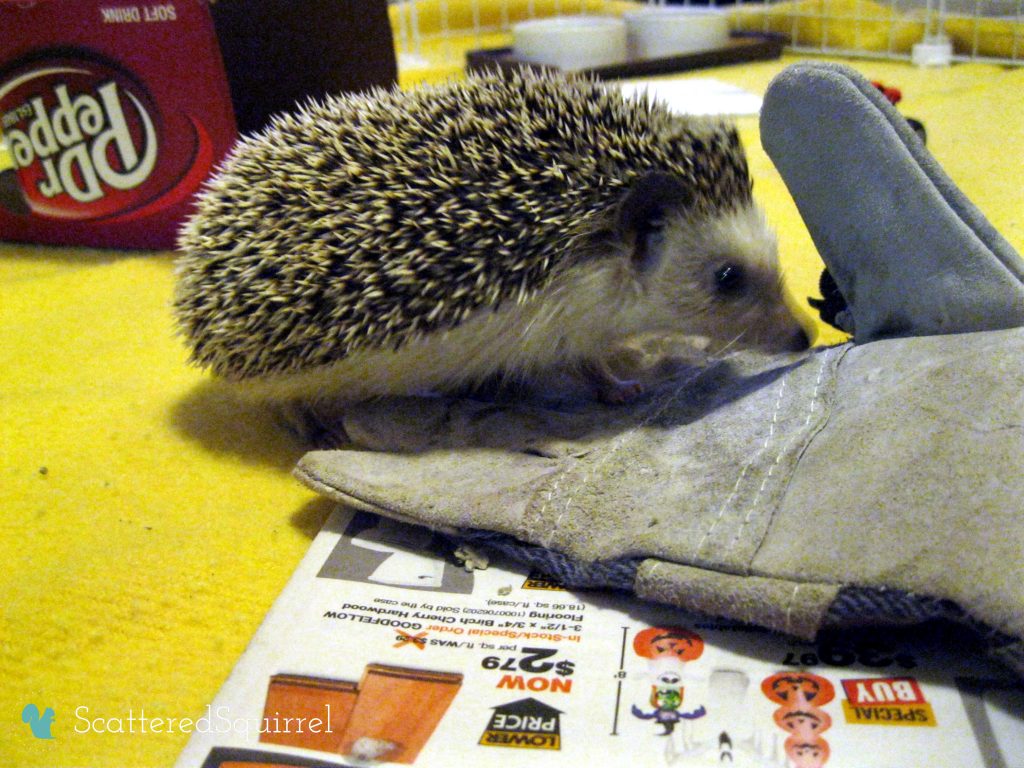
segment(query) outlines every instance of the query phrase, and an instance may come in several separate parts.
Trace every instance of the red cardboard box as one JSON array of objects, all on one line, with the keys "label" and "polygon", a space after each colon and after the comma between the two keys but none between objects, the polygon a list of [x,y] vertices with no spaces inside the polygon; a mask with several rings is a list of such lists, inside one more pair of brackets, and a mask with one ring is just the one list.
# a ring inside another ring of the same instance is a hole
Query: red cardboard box
[{"label": "red cardboard box", "polygon": [[[237,138],[236,121],[245,130],[257,129],[272,110],[283,109],[304,96],[394,82],[396,75],[385,3],[289,2],[285,0],[223,0],[213,7],[205,0],[135,3],[124,0],[0,0],[0,129],[15,167],[0,173],[0,239],[104,247],[165,249],[174,247],[177,230],[190,209],[191,198]],[[371,47],[339,44],[339,27]],[[337,54],[314,55],[328,43]],[[359,15],[344,11],[346,6],[361,6]]]}]

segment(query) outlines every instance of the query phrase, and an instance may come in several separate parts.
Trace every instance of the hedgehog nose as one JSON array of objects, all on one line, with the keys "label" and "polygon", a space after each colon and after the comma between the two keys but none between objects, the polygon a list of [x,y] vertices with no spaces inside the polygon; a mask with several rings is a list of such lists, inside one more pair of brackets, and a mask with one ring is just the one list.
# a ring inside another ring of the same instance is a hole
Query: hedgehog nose
[{"label": "hedgehog nose", "polygon": [[804,351],[810,347],[810,340],[805,330],[801,328],[791,337],[789,349],[791,351]]}]

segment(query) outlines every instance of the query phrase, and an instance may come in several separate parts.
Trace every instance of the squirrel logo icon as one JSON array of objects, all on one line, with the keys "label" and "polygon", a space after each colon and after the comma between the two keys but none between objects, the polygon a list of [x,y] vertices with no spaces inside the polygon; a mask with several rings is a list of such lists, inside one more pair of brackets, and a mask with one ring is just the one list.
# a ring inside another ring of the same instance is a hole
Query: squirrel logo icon
[{"label": "squirrel logo icon", "polygon": [[51,733],[51,727],[55,717],[55,711],[48,706],[41,715],[38,708],[35,704],[29,703],[23,709],[21,717],[23,722],[29,724],[34,737],[41,739],[50,739],[54,738]]}]

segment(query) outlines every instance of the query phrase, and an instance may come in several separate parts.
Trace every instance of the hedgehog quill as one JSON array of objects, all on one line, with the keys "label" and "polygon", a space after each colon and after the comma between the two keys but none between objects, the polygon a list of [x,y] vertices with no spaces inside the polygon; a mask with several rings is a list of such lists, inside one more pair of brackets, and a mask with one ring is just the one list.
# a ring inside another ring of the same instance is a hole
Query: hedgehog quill
[{"label": "hedgehog quill", "polygon": [[735,128],[723,122],[680,118],[647,97],[630,99],[596,81],[523,71],[514,75],[486,74],[437,86],[331,97],[277,117],[261,133],[242,139],[199,197],[196,213],[181,231],[175,309],[195,361],[260,398],[285,401],[360,400],[378,396],[457,391],[497,377],[526,381],[566,367],[581,372],[602,400],[620,402],[638,394],[638,384],[617,379],[603,360],[610,347],[635,334],[660,331],[706,337],[711,351],[743,346],[778,352],[806,348],[807,336],[783,303],[775,236],[754,201],[744,153]]}]

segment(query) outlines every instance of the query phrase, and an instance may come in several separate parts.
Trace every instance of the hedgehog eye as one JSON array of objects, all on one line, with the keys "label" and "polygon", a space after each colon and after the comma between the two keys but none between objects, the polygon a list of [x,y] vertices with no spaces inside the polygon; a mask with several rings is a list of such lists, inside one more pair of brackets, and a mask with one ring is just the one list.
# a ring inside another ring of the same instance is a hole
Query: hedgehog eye
[{"label": "hedgehog eye", "polygon": [[714,274],[715,285],[718,292],[725,295],[736,295],[740,293],[745,289],[746,279],[743,268],[737,265],[731,264],[727,264],[717,269]]}]

